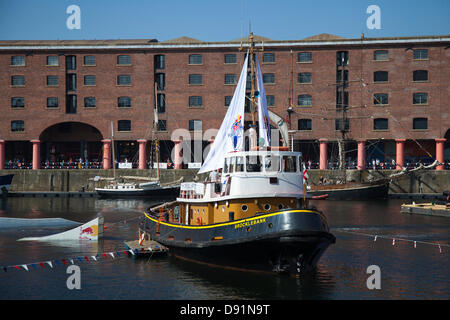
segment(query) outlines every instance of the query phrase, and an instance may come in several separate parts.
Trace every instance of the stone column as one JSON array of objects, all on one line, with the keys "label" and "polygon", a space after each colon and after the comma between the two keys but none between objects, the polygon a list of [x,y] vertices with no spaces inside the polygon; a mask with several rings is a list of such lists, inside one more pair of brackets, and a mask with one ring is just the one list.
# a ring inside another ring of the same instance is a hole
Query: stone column
[{"label": "stone column", "polygon": [[364,140],[362,140],[357,142],[358,147],[357,160],[357,169],[360,170],[365,170],[366,168],[366,158],[365,145],[366,141]]},{"label": "stone column", "polygon": [[[436,143],[436,160],[440,162],[440,163],[444,163],[444,145],[446,141],[446,139],[435,139]],[[440,165],[436,167],[436,170],[443,170],[445,169],[444,165]]]},{"label": "stone column", "polygon": [[147,168],[147,163],[146,148],[147,140],[143,139],[138,140],[137,141],[139,144],[139,167],[137,167],[141,170],[143,170]]},{"label": "stone column", "polygon": [[320,158],[319,169],[324,170],[325,170],[328,168],[327,161],[327,144],[328,140],[326,139],[319,139],[320,145]]},{"label": "stone column", "polygon": [[182,148],[182,140],[174,140],[173,142],[175,143],[174,148],[174,169],[182,169],[182,154],[181,156]]},{"label": "stone column", "polygon": [[108,170],[106,169],[111,169],[111,141],[110,139],[106,139],[101,141],[103,144],[103,169]]},{"label": "stone column", "polygon": [[30,141],[33,145],[32,150],[33,150],[32,167],[33,170],[37,170],[40,169],[40,140],[32,140]]},{"label": "stone column", "polygon": [[5,140],[0,140],[0,170],[4,170],[5,168]]},{"label": "stone column", "polygon": [[406,139],[395,139],[396,143],[396,170],[402,170],[404,166],[404,147]]}]

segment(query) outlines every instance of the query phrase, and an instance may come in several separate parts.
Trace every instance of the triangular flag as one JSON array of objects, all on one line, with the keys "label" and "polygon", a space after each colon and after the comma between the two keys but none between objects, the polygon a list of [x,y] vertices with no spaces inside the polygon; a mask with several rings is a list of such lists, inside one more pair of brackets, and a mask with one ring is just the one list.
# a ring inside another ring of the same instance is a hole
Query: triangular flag
[{"label": "triangular flag", "polygon": [[96,257],[94,256],[90,256],[96,261],[97,261]]},{"label": "triangular flag", "polygon": [[51,262],[52,261],[48,261],[46,262],[52,269],[53,267],[53,266]]},{"label": "triangular flag", "polygon": [[24,265],[20,265],[27,271],[29,271],[29,270],[26,264],[22,264]]},{"label": "triangular flag", "polygon": [[148,247],[149,251],[152,251],[152,248],[150,247]]},{"label": "triangular flag", "polygon": [[84,257],[86,261],[89,261],[89,258],[86,256]]},{"label": "triangular flag", "polygon": [[55,262],[57,265],[58,266],[62,265],[61,264],[59,260],[55,260]]},{"label": "triangular flag", "polygon": [[377,240],[377,235],[375,235],[374,242]]},{"label": "triangular flag", "polygon": [[31,265],[36,271],[37,267],[36,264],[31,264]]},{"label": "triangular flag", "polygon": [[120,258],[120,252],[118,251],[116,253]]},{"label": "triangular flag", "polygon": [[74,260],[73,259],[69,259],[72,265],[74,264]]},{"label": "triangular flag", "polygon": [[103,253],[103,255],[106,259],[107,257],[106,253]]},{"label": "triangular flag", "polygon": [[40,266],[43,268],[45,268],[44,262],[43,264],[41,261]]},{"label": "triangular flag", "polygon": [[416,248],[416,241],[414,241],[414,248]]},{"label": "triangular flag", "polygon": [[82,258],[81,257],[77,257],[77,259],[81,262],[82,262]]},{"label": "triangular flag", "polygon": [[20,267],[16,265],[16,266],[13,267],[16,268],[18,270],[20,270]]},{"label": "triangular flag", "polygon": [[131,255],[135,255],[136,254],[132,251],[134,250],[129,249],[131,250],[127,250],[133,254]]},{"label": "triangular flag", "polygon": [[114,255],[114,253],[112,252],[109,253],[113,259],[115,258]]}]

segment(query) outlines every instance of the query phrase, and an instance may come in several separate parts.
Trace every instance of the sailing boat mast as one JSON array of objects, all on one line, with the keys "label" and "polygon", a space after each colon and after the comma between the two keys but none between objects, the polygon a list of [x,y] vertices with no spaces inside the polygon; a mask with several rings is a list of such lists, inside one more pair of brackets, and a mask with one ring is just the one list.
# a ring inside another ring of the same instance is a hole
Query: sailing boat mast
[{"label": "sailing boat mast", "polygon": [[157,170],[157,179],[158,183],[160,180],[160,176],[159,159],[159,142],[157,137],[155,134],[155,128],[157,128],[158,124],[158,107],[157,88],[157,82],[155,82],[155,100],[154,119],[153,132],[155,147],[156,154]]},{"label": "sailing boat mast", "polygon": [[115,147],[114,136],[113,121],[111,121],[111,133],[112,155],[112,161],[113,171],[114,181],[116,180],[116,176],[115,159]]},{"label": "sailing boat mast", "polygon": [[253,34],[254,33],[250,32],[249,39],[249,49],[250,65],[251,87],[251,92],[250,96],[251,102],[251,106],[250,106],[252,117],[252,125],[255,126],[256,124],[256,111],[257,113],[255,98],[256,100],[255,93],[255,57],[254,59],[255,51],[255,46],[254,41]]}]

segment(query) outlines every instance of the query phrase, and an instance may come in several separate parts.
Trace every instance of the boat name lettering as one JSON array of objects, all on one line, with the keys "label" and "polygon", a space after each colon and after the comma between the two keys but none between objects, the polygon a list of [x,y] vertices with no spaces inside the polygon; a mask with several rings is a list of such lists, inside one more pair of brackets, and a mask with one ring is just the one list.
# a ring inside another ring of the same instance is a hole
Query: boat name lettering
[{"label": "boat name lettering", "polygon": [[247,227],[253,225],[262,223],[266,222],[266,218],[263,218],[259,219],[248,221],[243,222],[235,224],[235,229],[240,228]]}]

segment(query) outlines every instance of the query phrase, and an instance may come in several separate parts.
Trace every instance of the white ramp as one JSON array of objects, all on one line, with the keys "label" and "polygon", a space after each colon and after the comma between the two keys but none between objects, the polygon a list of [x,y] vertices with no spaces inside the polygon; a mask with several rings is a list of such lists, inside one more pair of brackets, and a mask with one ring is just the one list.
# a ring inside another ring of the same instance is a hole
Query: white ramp
[{"label": "white ramp", "polygon": [[17,241],[42,241],[65,240],[92,240],[96,241],[103,236],[104,222],[104,217],[99,217],[86,223],[81,226],[75,228],[67,231],[52,235],[40,237],[32,237],[22,238]]}]

